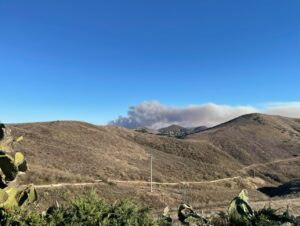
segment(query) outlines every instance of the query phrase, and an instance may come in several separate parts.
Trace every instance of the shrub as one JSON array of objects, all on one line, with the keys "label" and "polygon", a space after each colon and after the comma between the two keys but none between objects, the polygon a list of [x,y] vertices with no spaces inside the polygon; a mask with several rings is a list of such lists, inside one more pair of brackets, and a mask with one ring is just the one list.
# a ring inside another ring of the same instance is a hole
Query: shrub
[{"label": "shrub", "polygon": [[150,216],[150,211],[146,208],[142,208],[130,201],[125,201],[109,204],[99,198],[95,192],[93,192],[85,196],[80,196],[74,199],[68,207],[61,206],[51,207],[45,212],[41,214],[34,210],[15,209],[14,211],[6,212],[2,210],[1,225],[7,226],[10,225],[17,225],[23,226],[28,225],[51,226],[65,226],[69,225],[84,226],[97,226],[101,225],[106,226],[116,226],[125,225],[138,226],[142,225],[146,226],[155,225],[154,221]]}]

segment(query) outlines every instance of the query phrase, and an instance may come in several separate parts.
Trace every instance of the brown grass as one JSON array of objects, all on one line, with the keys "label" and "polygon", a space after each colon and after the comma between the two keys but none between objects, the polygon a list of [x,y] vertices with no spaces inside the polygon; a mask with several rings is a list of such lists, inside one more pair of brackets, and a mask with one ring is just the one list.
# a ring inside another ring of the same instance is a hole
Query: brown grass
[{"label": "brown grass", "polygon": [[[241,176],[244,180],[207,185],[203,184],[183,188],[179,186],[167,187],[157,184],[156,193],[148,193],[148,187],[122,184],[114,185],[97,185],[96,187],[105,199],[115,199],[126,197],[135,197],[144,203],[152,205],[155,209],[159,210],[168,204],[175,208],[180,202],[185,200],[198,208],[213,208],[225,206],[230,200],[242,188],[248,187],[253,190],[254,197],[260,200],[267,199],[264,195],[255,191],[254,186],[266,186],[255,182],[251,184],[247,178],[254,168],[257,176],[267,185],[275,185],[300,176],[299,159],[279,162],[275,164],[265,164],[277,160],[291,159],[295,155],[300,156],[300,121],[282,117],[254,114],[241,117],[211,129],[179,139],[144,133],[112,126],[97,126],[82,122],[66,121],[41,123],[17,124],[9,125],[14,136],[24,135],[24,142],[15,146],[16,150],[24,152],[28,160],[31,171],[21,177],[21,183],[27,183],[44,184],[66,182],[86,182],[96,180],[134,180],[149,181],[150,155],[152,151],[154,158],[153,172],[154,181],[163,182],[195,181],[210,180],[228,177]],[[86,190],[86,188],[63,188],[72,194],[79,190]],[[41,198],[47,200],[46,193],[42,193]],[[254,167],[244,170],[245,167],[253,164]],[[49,197],[55,191],[51,190]]]}]

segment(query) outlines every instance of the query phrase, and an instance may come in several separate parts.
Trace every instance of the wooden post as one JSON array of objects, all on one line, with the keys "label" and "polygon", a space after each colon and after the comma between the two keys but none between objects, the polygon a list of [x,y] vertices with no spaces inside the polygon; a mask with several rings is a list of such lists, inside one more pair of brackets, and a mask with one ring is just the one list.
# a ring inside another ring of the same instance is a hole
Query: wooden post
[{"label": "wooden post", "polygon": [[150,178],[151,192],[153,192],[153,154],[151,149],[150,160]]}]

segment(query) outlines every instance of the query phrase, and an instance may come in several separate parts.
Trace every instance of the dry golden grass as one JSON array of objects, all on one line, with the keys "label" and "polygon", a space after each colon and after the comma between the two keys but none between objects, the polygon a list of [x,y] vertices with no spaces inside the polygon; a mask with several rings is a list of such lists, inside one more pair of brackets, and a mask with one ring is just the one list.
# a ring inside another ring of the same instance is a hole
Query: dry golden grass
[{"label": "dry golden grass", "polygon": [[[149,193],[148,185],[124,184],[112,185],[106,184],[94,185],[105,199],[115,199],[127,197],[131,197],[153,206],[156,210],[160,210],[167,204],[174,208],[182,201],[186,201],[200,209],[208,208],[218,208],[224,206],[243,188],[250,188],[253,194],[254,199],[261,200],[268,199],[263,194],[256,191],[254,186],[268,186],[275,185],[300,176],[299,159],[296,155],[300,156],[300,124],[299,120],[280,117],[254,114],[241,117],[224,124],[197,134],[190,135],[183,139],[179,139],[139,132],[113,126],[97,126],[82,122],[64,121],[8,125],[14,136],[24,135],[24,142],[16,145],[15,149],[24,152],[28,160],[31,170],[21,178],[21,183],[49,184],[67,182],[87,182],[97,180],[112,180],[149,181],[150,153],[152,152],[154,157],[153,166],[153,181],[161,182],[200,181],[239,176],[245,179],[236,181],[225,181],[221,183],[204,184],[185,186],[173,186],[155,185],[155,193]],[[87,188],[73,188],[67,187],[59,190],[67,190],[71,195],[79,190],[85,191]],[[256,176],[262,178],[263,183],[246,179],[254,172],[254,168]],[[47,200],[47,193],[42,193],[41,200]],[[48,196],[56,192],[52,189]]]},{"label": "dry golden grass", "polygon": [[270,205],[274,208],[284,210],[289,204],[290,209],[295,215],[300,214],[300,208],[299,204],[300,198],[295,197],[277,198],[271,198],[259,192],[246,180],[237,180],[215,184],[204,184],[188,186],[184,185],[173,186],[165,185],[155,185],[152,193],[151,194],[149,185],[145,186],[144,184],[113,184],[103,183],[92,186],[72,187],[64,187],[52,189],[51,188],[43,189],[38,189],[39,197],[39,201],[41,209],[48,207],[51,204],[55,204],[58,199],[60,204],[68,203],[70,199],[78,194],[84,194],[94,190],[105,200],[111,202],[127,199],[133,200],[143,205],[152,209],[152,213],[156,216],[160,215],[165,207],[169,206],[173,215],[175,215],[179,204],[183,202],[192,205],[198,212],[202,212],[208,215],[215,214],[221,211],[226,211],[231,200],[239,193],[241,188],[245,188],[248,189],[250,197],[250,204],[255,210]]},{"label": "dry golden grass", "polygon": [[[238,175],[240,173],[235,171],[241,166],[234,159],[213,146],[207,142],[193,142],[154,135],[145,134],[121,128],[108,126],[106,127],[99,127],[85,123],[75,122],[54,122],[50,123],[42,123],[11,125],[12,133],[17,136],[22,134],[25,138],[23,143],[16,146],[16,150],[24,151],[32,168],[32,173],[39,176],[34,181],[34,177],[26,178],[31,182],[59,182],[62,176],[101,179],[142,180],[149,180],[149,156],[152,151],[154,158],[154,181],[168,181],[166,182],[188,180],[195,181],[199,180],[220,178]],[[48,174],[52,172],[52,177]]]}]

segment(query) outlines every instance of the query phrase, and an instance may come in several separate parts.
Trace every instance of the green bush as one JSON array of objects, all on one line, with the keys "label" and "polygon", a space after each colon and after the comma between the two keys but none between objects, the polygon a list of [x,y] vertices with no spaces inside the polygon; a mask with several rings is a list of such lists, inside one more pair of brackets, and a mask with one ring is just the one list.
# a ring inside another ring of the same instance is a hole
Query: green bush
[{"label": "green bush", "polygon": [[285,224],[288,225],[295,225],[295,218],[289,214],[288,210],[282,214],[278,214],[276,210],[269,207],[268,208],[264,208],[259,210],[260,211],[255,212],[255,215],[252,220],[252,225],[263,226],[277,226]]},{"label": "green bush", "polygon": [[130,201],[117,202],[113,204],[109,204],[100,199],[93,191],[90,195],[79,197],[72,201],[70,205],[65,207],[64,206],[58,207],[50,207],[45,213],[39,213],[35,210],[27,210],[18,209],[8,212],[2,211],[2,216],[0,216],[1,221],[1,225],[5,226],[14,225],[26,226],[28,225],[51,226],[64,226],[68,225],[77,226],[97,226],[101,225],[106,226],[130,225],[135,226],[146,225],[144,226],[157,225],[151,217],[150,218],[149,209],[137,207],[137,205]]}]

